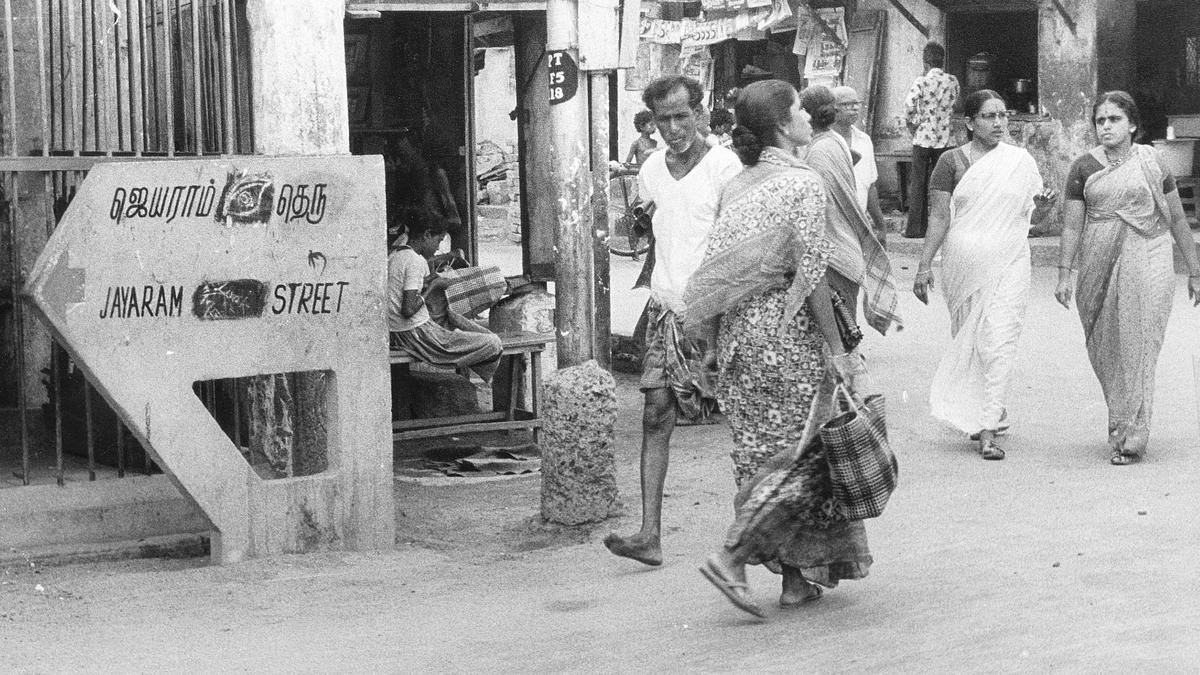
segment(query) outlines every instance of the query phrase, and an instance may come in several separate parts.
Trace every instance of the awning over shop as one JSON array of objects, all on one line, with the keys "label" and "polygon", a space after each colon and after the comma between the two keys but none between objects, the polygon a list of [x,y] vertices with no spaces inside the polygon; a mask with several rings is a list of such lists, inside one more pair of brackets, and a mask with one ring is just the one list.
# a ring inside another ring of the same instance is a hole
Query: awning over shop
[{"label": "awning over shop", "polygon": [[842,40],[818,15],[809,0],[702,0],[700,16],[693,18],[671,19],[643,16],[641,26],[641,41],[659,44],[679,45],[685,49],[710,45],[733,39],[746,39],[767,32],[782,32],[800,29],[822,31],[838,45],[844,47]]},{"label": "awning over shop", "polygon": [[543,11],[547,8],[545,0],[481,0],[477,1],[457,0],[409,0],[393,2],[346,2],[346,14],[357,15],[366,15],[382,12],[433,12],[437,11],[454,12],[500,12],[523,11]]},{"label": "awning over shop", "polygon": [[1037,0],[928,0],[930,4],[944,11],[970,11],[987,12],[1010,11],[1035,11],[1039,8]]}]

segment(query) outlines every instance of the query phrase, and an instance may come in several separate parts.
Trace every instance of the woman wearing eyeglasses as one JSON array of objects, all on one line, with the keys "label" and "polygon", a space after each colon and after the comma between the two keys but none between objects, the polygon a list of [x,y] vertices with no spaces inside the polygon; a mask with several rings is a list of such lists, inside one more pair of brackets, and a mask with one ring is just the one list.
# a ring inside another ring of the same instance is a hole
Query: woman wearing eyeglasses
[{"label": "woman wearing eyeglasses", "polygon": [[1001,460],[1006,455],[995,439],[1007,417],[1004,402],[1030,287],[1030,251],[1027,239],[1029,228],[1044,219],[1056,195],[1044,187],[1035,161],[1025,149],[1001,142],[1007,134],[1006,102],[993,90],[978,90],[963,101],[970,142],[942,155],[931,176],[929,228],[912,292],[925,304],[934,285],[933,258],[942,249],[942,288],[950,314],[953,343],[940,361],[931,386],[930,400],[932,415],[971,435],[984,459]]},{"label": "woman wearing eyeglasses", "polygon": [[1200,266],[1173,176],[1153,148],[1132,142],[1141,132],[1141,122],[1134,98],[1121,90],[1103,93],[1094,103],[1092,120],[1100,145],[1075,160],[1068,174],[1056,300],[1068,308],[1072,295],[1072,268],[1078,263],[1077,307],[1083,326],[1089,358],[1100,383],[1107,403],[1110,462],[1116,466],[1138,462],[1146,451],[1153,400],[1155,370],[1175,292],[1172,240],[1181,251],[1189,269],[1188,298],[1200,305]]}]

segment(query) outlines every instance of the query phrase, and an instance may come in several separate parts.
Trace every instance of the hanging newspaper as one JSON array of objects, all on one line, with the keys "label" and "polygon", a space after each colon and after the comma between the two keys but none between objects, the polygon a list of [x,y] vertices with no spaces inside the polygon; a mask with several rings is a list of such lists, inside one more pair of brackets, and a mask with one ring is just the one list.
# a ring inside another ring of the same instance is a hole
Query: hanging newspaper
[{"label": "hanging newspaper", "polygon": [[[735,14],[717,16],[703,20],[696,19],[668,20],[643,17],[641,23],[641,41],[662,44],[676,44],[685,48],[690,47],[711,45],[733,38],[738,32],[748,28],[766,30],[785,18],[782,12],[777,12],[774,6],[768,4],[757,8],[740,10]],[[787,0],[780,0],[785,6]]]},{"label": "hanging newspaper", "polygon": [[704,90],[709,90],[712,86],[712,69],[713,61],[710,49],[705,46],[691,48],[684,48],[681,53],[680,64],[680,74],[691,78],[699,82]]},{"label": "hanging newspaper", "polygon": [[[845,57],[845,49],[814,25],[811,30],[807,47],[807,54],[804,75],[809,84],[820,84],[834,86],[840,83]],[[824,8],[817,11],[821,18],[845,45],[848,41],[844,17],[844,8]],[[797,40],[801,30],[797,30]]]},{"label": "hanging newspaper", "polygon": [[712,70],[713,60],[709,48],[704,46],[682,48],[678,45],[668,45],[642,42],[639,47],[636,68],[627,71],[625,87],[628,90],[642,90],[649,82],[666,75],[681,74],[697,80],[706,91],[712,87]]}]

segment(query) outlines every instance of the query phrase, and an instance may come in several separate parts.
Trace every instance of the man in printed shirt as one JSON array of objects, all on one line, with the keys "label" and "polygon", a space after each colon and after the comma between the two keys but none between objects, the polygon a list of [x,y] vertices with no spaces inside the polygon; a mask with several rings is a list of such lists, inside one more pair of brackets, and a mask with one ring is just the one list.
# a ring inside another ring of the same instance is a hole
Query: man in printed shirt
[{"label": "man in printed shirt", "polygon": [[945,48],[937,42],[930,42],[925,46],[923,54],[926,73],[915,80],[907,95],[905,104],[908,130],[913,136],[908,219],[904,236],[911,238],[924,237],[927,229],[928,211],[928,181],[940,155],[951,148],[950,125],[951,115],[959,96],[959,83],[955,77],[944,72]]}]

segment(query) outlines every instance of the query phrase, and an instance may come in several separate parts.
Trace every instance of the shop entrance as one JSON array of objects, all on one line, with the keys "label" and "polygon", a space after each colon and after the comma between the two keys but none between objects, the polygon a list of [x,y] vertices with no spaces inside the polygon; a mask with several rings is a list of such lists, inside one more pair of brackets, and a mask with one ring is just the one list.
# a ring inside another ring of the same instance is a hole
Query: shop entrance
[{"label": "shop entrance", "polygon": [[471,60],[465,58],[469,29],[468,15],[460,12],[383,12],[374,18],[348,18],[345,22],[345,34],[351,154],[379,154],[385,158],[388,226],[393,230],[399,227],[408,211],[428,208],[444,218],[450,231],[450,247],[462,249],[472,261],[477,257],[472,208],[474,190],[467,178],[473,174],[468,110]]}]

